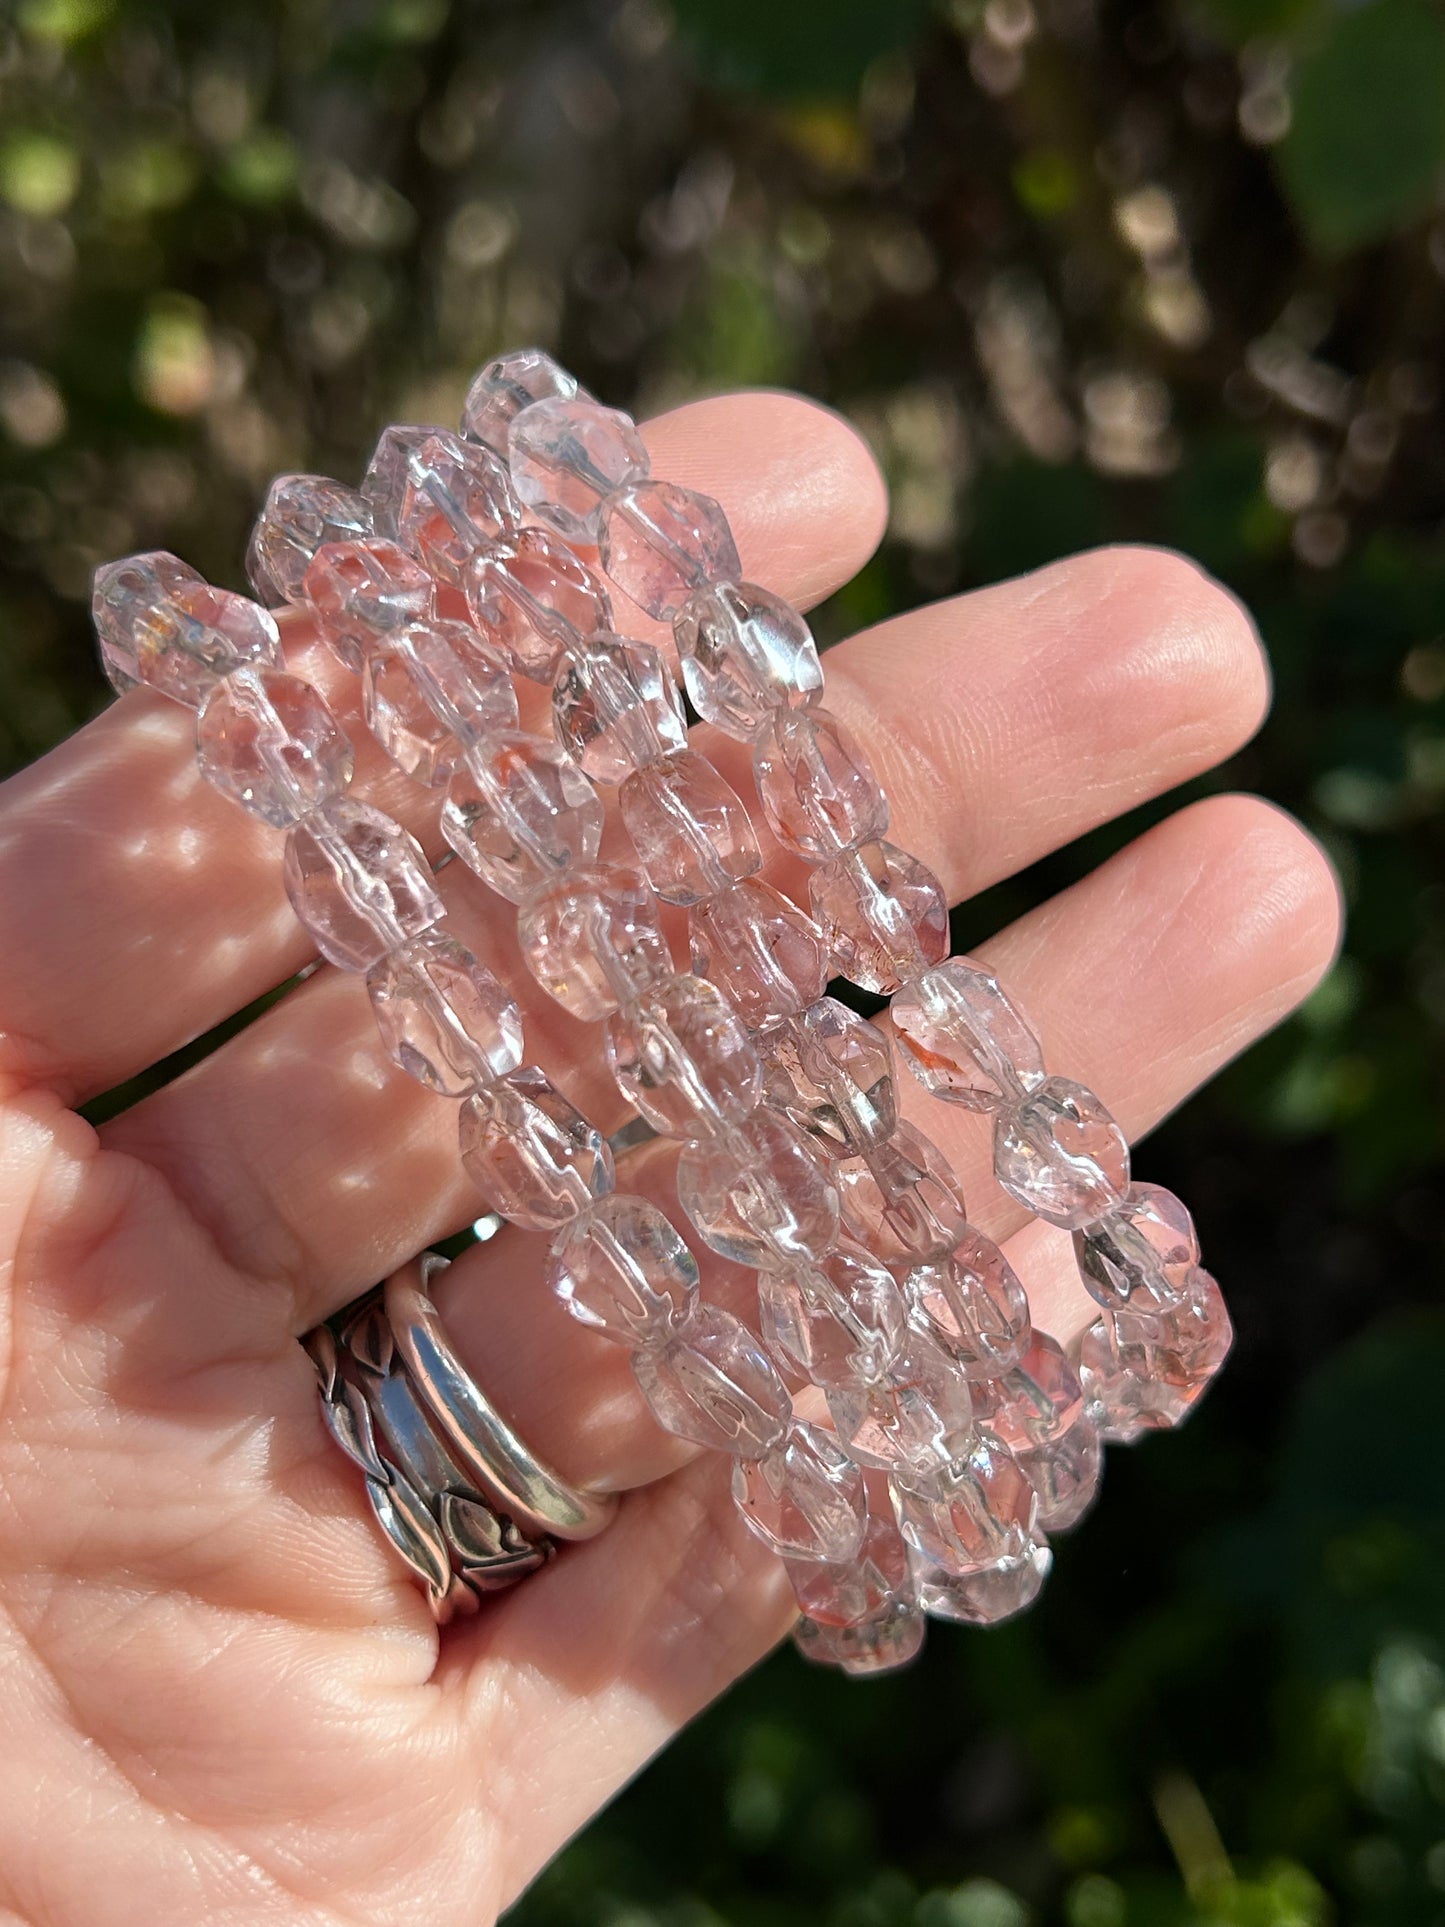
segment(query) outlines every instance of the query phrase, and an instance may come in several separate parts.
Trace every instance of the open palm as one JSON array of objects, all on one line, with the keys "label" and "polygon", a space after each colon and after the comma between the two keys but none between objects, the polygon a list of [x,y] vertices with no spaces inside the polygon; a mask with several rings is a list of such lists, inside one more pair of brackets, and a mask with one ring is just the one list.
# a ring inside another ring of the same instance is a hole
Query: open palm
[{"label": "open palm", "polygon": [[[624,1357],[571,1324],[540,1288],[543,1240],[510,1232],[454,1265],[439,1294],[459,1350],[531,1444],[569,1477],[626,1492],[613,1526],[439,1640],[422,1600],[369,1522],[360,1482],[323,1433],[299,1333],[480,1209],[456,1159],[455,1112],[388,1065],[360,982],[322,969],[193,1069],[96,1132],[69,1107],[130,1077],[291,977],[308,956],[281,889],[279,837],[231,808],[195,778],[190,715],[138,691],[0,793],[0,1862],[0,1923],[71,1927],[271,1922],[474,1925],[494,1914],[654,1749],[783,1633],[790,1611],[780,1568],[737,1527],[722,1466],[658,1432],[633,1390]],[[917,851],[959,899],[1222,759],[1255,729],[1268,683],[1251,625],[1230,598],[1184,560],[1115,549],[901,618],[832,651],[829,702],[863,739],[893,799],[897,841]],[[1095,1086],[1134,1136],[1302,998],[1332,957],[1338,913],[1329,868],[1299,827],[1257,800],[1219,796],[1181,811],[982,949],[1036,1021],[1052,1065]],[[750,395],[680,409],[648,431],[657,472],[720,497],[737,532],[747,574],[806,604],[838,586],[864,562],[882,526],[882,485],[858,439],[827,412],[787,397]],[[976,1221],[1009,1244],[1042,1326],[1068,1338],[1089,1315],[1070,1276],[1067,1238],[1033,1226],[993,1188],[978,1122],[906,1091],[909,1107],[958,1162]],[[595,1035],[536,994],[526,1001],[529,1049],[605,1129],[621,1121]],[[456,865],[439,880],[459,934],[501,973],[523,984],[509,917]],[[433,800],[363,752],[356,783],[436,847]],[[339,673],[301,643],[304,667],[351,713]],[[719,1261],[707,1288],[737,1298],[741,1276]],[[740,752],[720,739],[706,745],[726,771]]]}]

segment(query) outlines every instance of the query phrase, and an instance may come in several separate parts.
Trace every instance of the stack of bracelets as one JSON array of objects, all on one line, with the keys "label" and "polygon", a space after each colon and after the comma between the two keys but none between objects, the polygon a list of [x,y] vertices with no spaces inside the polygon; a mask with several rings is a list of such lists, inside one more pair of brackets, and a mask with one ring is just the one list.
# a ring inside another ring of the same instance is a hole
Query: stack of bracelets
[{"label": "stack of bracelets", "polygon": [[[313,475],[273,483],[247,556],[257,602],[212,587],[169,554],[139,555],[98,572],[94,609],[105,667],[119,689],[140,682],[196,709],[199,768],[209,784],[283,833],[286,890],[322,957],[365,977],[385,1049],[409,1074],[459,1107],[461,1160],[495,1213],[551,1238],[550,1283],[568,1312],[629,1353],[640,1392],[663,1428],[732,1457],[732,1494],[748,1527],[784,1558],[802,1612],[795,1638],[806,1655],[860,1673],[886,1670],[919,1650],[925,1614],[991,1624],[1030,1604],[1050,1567],[1048,1535],[1074,1525],[1097,1493],[1102,1445],[1176,1423],[1197,1400],[1229,1350],[1230,1322],[1183,1205],[1161,1188],[1132,1182],[1125,1136],[1093,1092],[1046,1069],[1029,1023],[989,971],[948,951],[948,906],[937,878],[886,838],[890,807],[858,743],[822,705],[823,669],[806,621],[769,589],[744,581],[730,528],[715,500],[650,476],[646,448],[630,419],[595,402],[546,354],[531,349],[490,362],[470,388],[461,430],[387,428],[358,492]],[[678,1141],[676,1199],[698,1239],[757,1276],[758,1329],[700,1296],[698,1263],[674,1222],[646,1198],[618,1191],[610,1143],[527,1057],[516,999],[448,930],[427,857],[398,822],[347,795],[353,748],[317,690],[281,667],[280,606],[300,607],[362,686],[366,724],[401,771],[443,791],[441,830],[455,854],[516,911],[520,948],[537,982],[573,1016],[603,1024],[601,1047],[621,1093],[656,1132]],[[959,1184],[941,1150],[897,1113],[894,1054],[933,1096],[991,1116],[997,1181],[1030,1214],[1071,1232],[1084,1282],[1102,1309],[1072,1357],[1032,1325],[1025,1290],[1000,1249],[968,1223]],[[673,666],[658,648],[618,632],[607,584],[674,632],[685,692],[701,718],[751,748],[759,803],[777,845],[810,866],[807,913],[761,877],[763,858],[745,802],[689,740]],[[552,688],[553,734],[522,732],[514,675]],[[636,866],[599,865],[604,796],[613,787]],[[892,999],[890,1033],[826,993],[832,976]],[[692,969],[676,972],[657,902],[688,908]]]}]

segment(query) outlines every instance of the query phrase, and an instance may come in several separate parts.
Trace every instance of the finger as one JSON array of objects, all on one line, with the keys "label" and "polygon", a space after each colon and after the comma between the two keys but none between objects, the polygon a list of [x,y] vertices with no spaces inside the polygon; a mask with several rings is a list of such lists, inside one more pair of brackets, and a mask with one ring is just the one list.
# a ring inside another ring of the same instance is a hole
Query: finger
[{"label": "finger", "polygon": [[[194,720],[187,712],[145,692],[135,692],[0,791],[0,900],[23,909],[23,940],[9,943],[0,966],[0,1074],[52,1085],[73,1098],[112,1086],[216,1024],[295,971],[315,952],[289,911],[281,885],[281,838],[212,792],[194,770]],[[847,580],[866,560],[881,533],[884,497],[875,464],[856,432],[831,412],[795,397],[758,393],[679,408],[646,430],[659,472],[687,478],[723,501],[749,572],[808,603]],[[419,832],[433,828],[437,801],[386,770],[375,748],[363,749],[357,788]],[[322,683],[362,748],[354,682],[313,651],[301,669]]]}]

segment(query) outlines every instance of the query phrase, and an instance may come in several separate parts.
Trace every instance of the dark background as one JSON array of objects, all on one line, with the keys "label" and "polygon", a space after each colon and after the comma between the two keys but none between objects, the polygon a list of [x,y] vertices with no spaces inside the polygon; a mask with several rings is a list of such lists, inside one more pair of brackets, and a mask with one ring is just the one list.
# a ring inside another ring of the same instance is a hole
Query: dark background
[{"label": "dark background", "polygon": [[[1441,1444],[1442,1031],[1445,1027],[1445,370],[1445,13],[1425,0],[1199,0],[1197,6],[1070,0],[554,0],[145,5],[142,0],[18,0],[0,20],[0,764],[35,756],[105,700],[88,639],[88,575],[102,557],[162,545],[232,585],[260,490],[278,467],[356,474],[380,422],[453,417],[470,368],[501,346],[546,341],[602,396],[643,410],[733,382],[792,383],[847,410],[873,439],[896,494],[885,550],[820,618],[824,635],[1106,538],[1144,538],[1188,548],[1248,600],[1261,621],[1279,684],[1273,720],[1218,782],[1258,787],[1303,815],[1338,861],[1352,917],[1345,958],[1305,1010],[1157,1134],[1146,1169],[1190,1198],[1241,1331],[1236,1360],[1194,1424],[1111,1462],[1105,1504],[1071,1543],[1038,1611],[988,1635],[940,1628],[919,1668],[892,1682],[851,1685],[782,1654],[741,1687],[565,1855],[518,1912],[527,1927],[716,1927],[720,1923],[893,1927],[1445,1921],[1445,1485]],[[1148,818],[1144,812],[965,909],[964,942],[1086,869]],[[24,942],[24,905],[9,904],[6,941]]]}]

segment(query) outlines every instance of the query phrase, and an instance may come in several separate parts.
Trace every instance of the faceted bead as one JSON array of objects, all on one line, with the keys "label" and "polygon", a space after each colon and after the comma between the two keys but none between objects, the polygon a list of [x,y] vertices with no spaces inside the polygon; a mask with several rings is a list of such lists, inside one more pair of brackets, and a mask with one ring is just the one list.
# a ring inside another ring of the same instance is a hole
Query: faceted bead
[{"label": "faceted bead", "polygon": [[663,1135],[686,1138],[710,1137],[747,1118],[760,1100],[761,1074],[756,1052],[746,1027],[721,992],[705,980],[682,974],[608,1017],[605,1036],[606,1057],[622,1095]]},{"label": "faceted bead", "polygon": [[275,477],[270,486],[260,515],[253,528],[246,558],[247,576],[259,599],[270,607],[304,600],[303,581],[309,564],[322,546],[366,538],[375,531],[372,507],[360,493],[324,476],[294,474]]},{"label": "faceted bead", "polygon": [[822,996],[828,977],[829,953],[820,932],[805,912],[763,879],[751,876],[693,907],[688,918],[693,973],[708,978],[727,994],[747,1024],[754,1029],[794,1013]]},{"label": "faceted bead", "polygon": [[879,995],[890,995],[905,982],[943,959],[949,946],[948,906],[938,879],[922,863],[888,843],[878,840],[841,853],[814,871],[810,879],[811,911],[829,939],[836,971],[860,986]]},{"label": "faceted bead", "polygon": [[1084,1283],[1093,1296],[1108,1310],[1127,1310],[1153,1315],[1172,1309],[1187,1297],[1192,1274],[1200,1261],[1199,1243],[1190,1214],[1180,1200],[1161,1186],[1133,1182],[1124,1200],[1088,1227],[1073,1232],[1074,1247]]},{"label": "faceted bead", "polygon": [[554,723],[558,740],[595,782],[617,784],[634,770],[686,747],[686,726],[680,693],[659,650],[648,644],[602,632],[569,649],[562,657],[553,691]]},{"label": "faceted bead", "polygon": [[823,688],[823,671],[808,624],[790,605],[771,592],[752,583],[718,582],[695,593],[675,617],[674,629],[686,691],[699,715],[733,737],[750,742],[773,710],[812,702]]},{"label": "faceted bead", "polygon": [[294,824],[287,834],[284,863],[285,888],[296,915],[327,960],[341,969],[364,972],[387,953],[440,919],[443,909],[423,853],[415,839],[388,816],[370,806],[342,799]]},{"label": "faceted bead", "polygon": [[710,497],[665,481],[629,482],[610,495],[602,505],[598,529],[599,554],[603,569],[622,592],[655,619],[670,621],[694,591],[740,573],[740,564],[733,536],[720,505]]},{"label": "faceted bead", "polygon": [[602,583],[559,537],[544,529],[526,528],[479,551],[466,570],[464,586],[473,620],[485,636],[504,651],[517,674],[551,685],[564,651],[593,633],[612,629],[612,608]]},{"label": "faceted bead", "polygon": [[363,482],[363,492],[373,504],[378,532],[393,536],[440,580],[459,586],[472,557],[486,543],[517,530],[523,517],[504,461],[490,451],[441,428],[394,425],[383,431]]},{"label": "faceted bead", "polygon": [[351,780],[354,764],[353,746],[314,686],[281,670],[243,666],[215,684],[197,719],[197,757],[202,777],[231,800],[273,826],[283,829],[339,797]]},{"label": "faceted bead", "polygon": [[835,1169],[845,1229],[886,1263],[942,1257],[952,1252],[971,1231],[956,1174],[939,1148],[907,1122],[899,1122],[891,1138],[840,1160]]},{"label": "faceted bead", "polygon": [[1081,1085],[1053,1076],[1033,1090],[1025,1100],[996,1114],[993,1169],[1000,1185],[1031,1212],[1052,1225],[1071,1230],[1088,1225],[1122,1202],[1129,1183],[1129,1150],[1122,1131],[1096,1095]]},{"label": "faceted bead", "polygon": [[905,1308],[898,1285],[889,1270],[861,1247],[842,1240],[816,1261],[759,1275],[759,1297],[762,1334],[776,1358],[820,1386],[875,1382],[887,1372],[905,1337]]},{"label": "faceted bead", "polygon": [[840,721],[824,709],[776,709],[759,732],[754,749],[754,772],[760,799],[771,830],[785,849],[815,864],[859,843],[875,841],[886,833],[889,821],[889,804],[860,745]]},{"label": "faceted bead", "polygon": [[280,638],[274,618],[255,601],[212,587],[171,554],[157,552],[106,563],[95,572],[92,608],[103,663],[114,686],[121,690],[140,682],[187,706],[198,708],[219,680],[240,666],[280,664]]},{"label": "faceted bead", "polygon": [[845,1563],[788,1557],[785,1562],[801,1612],[819,1625],[832,1628],[861,1625],[892,1606],[911,1603],[913,1594],[908,1548],[898,1528],[889,1497],[875,1504],[873,1483],[888,1492],[886,1483],[864,1474],[866,1512],[861,1545]]},{"label": "faceted bead", "polygon": [[898,1123],[888,1037],[885,1032],[832,997],[822,996],[793,1018],[771,1025],[758,1039],[763,1060],[765,1101],[812,1134],[855,1153],[891,1137]]},{"label": "faceted bead", "polygon": [[663,985],[675,975],[671,954],[659,925],[656,901],[641,871],[611,866],[593,871],[569,872],[543,885],[518,906],[518,942],[529,969],[541,986],[574,1017],[593,1022]]},{"label": "faceted bead", "polygon": [[667,1217],[639,1195],[615,1194],[601,1198],[572,1221],[554,1242],[547,1275],[548,1284],[575,1319],[630,1349],[664,1343],[683,1326],[697,1303],[700,1277],[696,1260]]},{"label": "faceted bead", "polygon": [[1000,1248],[970,1225],[952,1252],[911,1266],[904,1271],[904,1284],[912,1318],[926,1326],[969,1380],[992,1379],[1018,1364],[1027,1348],[1031,1331],[1028,1299],[1025,1290]]},{"label": "faceted bead", "polygon": [[1040,1044],[992,974],[967,958],[953,958],[902,987],[890,1008],[903,1060],[929,1093],[974,1111],[992,1111],[1020,1101],[1045,1080]]},{"label": "faceted bead", "polygon": [[892,1484],[898,1523],[915,1562],[914,1570],[932,1566],[958,1577],[1028,1561],[1039,1540],[1037,1496],[1011,1451],[986,1428],[978,1427],[957,1441],[958,1450],[949,1460],[921,1473],[908,1469],[895,1474]]},{"label": "faceted bead", "polygon": [[918,1607],[903,1599],[885,1604],[874,1617],[844,1626],[823,1624],[804,1615],[794,1629],[793,1640],[802,1657],[814,1663],[834,1665],[850,1676],[865,1677],[894,1671],[910,1663],[922,1649],[926,1633],[926,1618]]},{"label": "faceted bead", "polygon": [[592,784],[556,745],[525,734],[501,735],[470,753],[449,784],[441,815],[441,831],[451,847],[495,892],[516,903],[561,874],[582,870],[596,859],[603,826],[603,806]]},{"label": "faceted bead", "polygon": [[608,1143],[536,1066],[518,1069],[464,1101],[460,1117],[460,1146],[463,1165],[492,1209],[515,1224],[531,1230],[557,1231],[615,1185],[614,1163]]},{"label": "faceted bead", "polygon": [[850,1561],[861,1548],[865,1522],[865,1489],[858,1468],[843,1455],[830,1435],[795,1418],[784,1441],[762,1458],[737,1461],[732,1472],[733,1497],[748,1528],[775,1552],[787,1556],[834,1562]]},{"label": "faceted bead", "polygon": [[1085,1396],[1091,1403],[1105,1440],[1129,1444],[1145,1432],[1175,1426],[1193,1408],[1226,1359],[1234,1334],[1223,1296],[1209,1273],[1196,1269],[1186,1302],[1154,1318],[1128,1311],[1106,1314],[1085,1332],[1080,1345],[1079,1370]]},{"label": "faceted bead", "polygon": [[531,404],[514,417],[508,429],[508,452],[514,487],[525,506],[571,542],[596,543],[603,499],[624,484],[648,476],[648,455],[637,429],[627,416],[583,397],[551,397]]},{"label": "faceted bead", "polygon": [[458,766],[464,747],[518,727],[518,706],[510,672],[500,653],[488,646],[468,623],[432,618],[380,638],[366,650],[363,680],[363,712],[369,728],[395,765],[427,787],[445,782]]},{"label": "faceted bead", "polygon": [[535,401],[555,397],[569,400],[582,392],[576,380],[543,350],[533,348],[510,352],[485,364],[472,382],[463,407],[462,426],[468,437],[505,457],[510,425],[515,416]]},{"label": "faceted bead", "polygon": [[791,1400],[780,1376],[758,1342],[739,1320],[717,1307],[698,1302],[683,1325],[665,1343],[633,1354],[633,1368],[640,1388],[655,1417],[666,1430],[702,1446],[749,1459],[765,1457],[784,1441],[791,1417]]},{"label": "faceted bead", "polygon": [[179,588],[203,584],[201,574],[168,552],[156,551],[104,564],[95,573],[92,592],[92,613],[103,671],[117,692],[123,694],[140,682],[136,635],[137,628],[166,597]]},{"label": "faceted bead", "polygon": [[921,1606],[931,1616],[972,1625],[994,1625],[1020,1614],[1035,1602],[1052,1566],[1052,1551],[1042,1538],[1029,1541],[1020,1556],[1006,1558],[984,1569],[960,1575],[920,1560],[915,1564],[915,1577]]},{"label": "faceted bead", "polygon": [[686,748],[634,772],[621,784],[619,800],[625,827],[656,894],[668,902],[687,906],[728,888],[761,868],[761,855],[745,805],[706,758]]},{"label": "faceted bead", "polygon": [[845,1453],[860,1464],[891,1469],[899,1467],[926,1468],[946,1464],[967,1445],[972,1409],[968,1386],[937,1342],[922,1332],[908,1332],[884,1379],[872,1384],[839,1384],[824,1387],[828,1407]]},{"label": "faceted bead", "polygon": [[460,1098],[515,1070],[522,1061],[523,1033],[519,1006],[504,985],[463,945],[436,928],[425,930],[372,966],[366,981],[381,1038],[392,1059],[423,1085],[445,1097]]},{"label": "faceted bead", "polygon": [[1103,1470],[1102,1439],[1097,1425],[1089,1413],[1081,1413],[1069,1430],[1053,1442],[1016,1451],[1016,1458],[1039,1499],[1038,1525],[1042,1532],[1052,1534],[1072,1528],[1095,1501]]},{"label": "faceted bead", "polygon": [[685,1146],[677,1166],[677,1190],[683,1209],[708,1244],[725,1257],[752,1267],[772,1268],[823,1255],[833,1243],[838,1229],[838,1197],[828,1173],[808,1143],[786,1120],[762,1108],[728,1138]]},{"label": "faceted bead", "polygon": [[365,540],[331,543],[317,551],[306,571],[302,591],[318,616],[323,636],[345,667],[359,672],[368,646],[389,632],[399,630],[431,614],[436,587],[426,569],[397,544],[379,537]]},{"label": "faceted bead", "polygon": [[995,1379],[977,1381],[973,1388],[975,1416],[1014,1453],[1055,1442],[1069,1431],[1083,1413],[1083,1395],[1078,1375],[1056,1340],[1035,1330],[1020,1362]]}]

